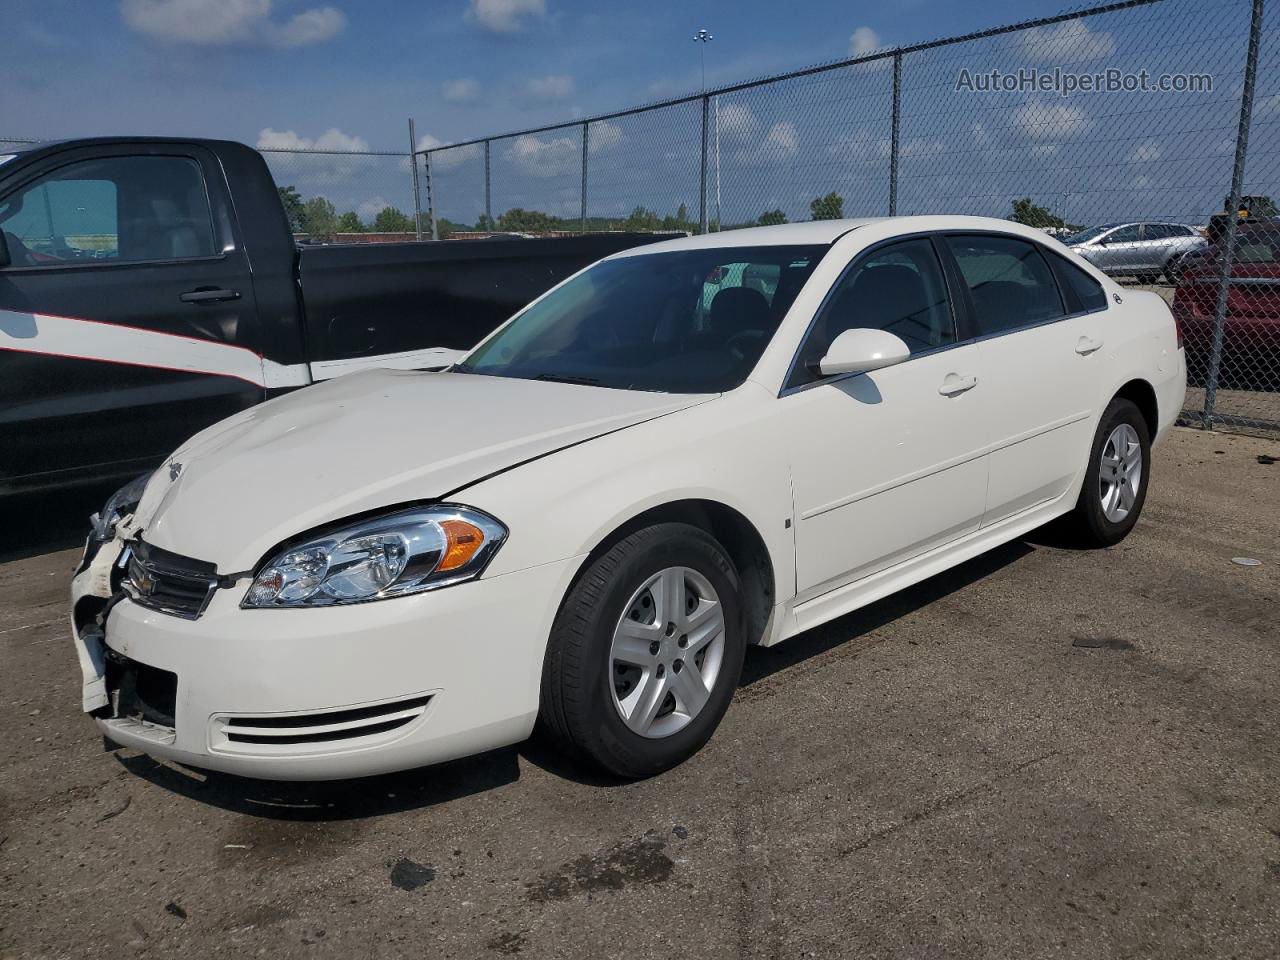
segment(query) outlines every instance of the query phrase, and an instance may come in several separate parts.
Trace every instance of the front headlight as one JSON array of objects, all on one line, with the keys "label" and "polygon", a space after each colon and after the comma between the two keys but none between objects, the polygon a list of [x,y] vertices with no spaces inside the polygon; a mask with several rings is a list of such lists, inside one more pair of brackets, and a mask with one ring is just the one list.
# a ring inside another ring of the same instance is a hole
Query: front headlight
[{"label": "front headlight", "polygon": [[101,511],[90,518],[93,539],[104,543],[113,538],[117,523],[134,511],[140,501],[147,484],[153,474],[147,473],[132,480],[109,498]]},{"label": "front headlight", "polygon": [[431,590],[478,577],[507,536],[507,530],[498,520],[471,508],[449,504],[406,510],[343,526],[312,540],[286,548],[261,567],[241,604],[242,608],[309,607],[369,601]]}]

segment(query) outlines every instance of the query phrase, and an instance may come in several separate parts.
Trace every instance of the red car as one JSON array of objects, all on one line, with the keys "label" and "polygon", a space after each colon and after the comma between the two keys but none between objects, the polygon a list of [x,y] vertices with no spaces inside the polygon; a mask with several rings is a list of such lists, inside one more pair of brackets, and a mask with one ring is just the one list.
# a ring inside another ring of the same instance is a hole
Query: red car
[{"label": "red car", "polygon": [[[1246,222],[1239,226],[1224,323],[1219,385],[1227,388],[1280,391],[1280,219]],[[1212,347],[1214,319],[1222,251],[1218,245],[1187,262],[1171,307],[1185,343],[1189,383],[1200,385],[1205,384]]]}]

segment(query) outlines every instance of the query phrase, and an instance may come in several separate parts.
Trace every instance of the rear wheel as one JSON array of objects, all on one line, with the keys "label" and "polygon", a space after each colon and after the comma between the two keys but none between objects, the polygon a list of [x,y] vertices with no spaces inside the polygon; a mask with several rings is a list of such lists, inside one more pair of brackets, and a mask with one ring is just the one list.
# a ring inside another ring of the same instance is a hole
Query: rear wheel
[{"label": "rear wheel", "polygon": [[568,750],[616,775],[632,778],[650,776],[683,762],[706,743],[724,715],[740,677],[745,647],[739,578],[719,543],[703,530],[686,524],[664,523],[643,529],[619,541],[590,565],[569,592],[554,625],[544,665],[540,718]]},{"label": "rear wheel", "polygon": [[1150,437],[1146,421],[1138,407],[1127,399],[1114,398],[1103,413],[1091,450],[1090,459],[1077,505],[1067,521],[1072,531],[1084,545],[1102,547],[1111,546],[1123,539],[1135,525],[1144,504],[1150,472]]},{"label": "rear wheel", "polygon": [[1180,282],[1183,270],[1182,255],[1175,255],[1166,263],[1163,272],[1165,277],[1171,285],[1177,286]]}]

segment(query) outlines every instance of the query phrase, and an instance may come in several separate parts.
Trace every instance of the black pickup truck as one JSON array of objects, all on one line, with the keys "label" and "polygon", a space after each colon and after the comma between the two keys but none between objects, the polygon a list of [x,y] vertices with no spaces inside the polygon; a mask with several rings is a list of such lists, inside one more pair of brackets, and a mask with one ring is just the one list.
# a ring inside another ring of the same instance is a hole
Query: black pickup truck
[{"label": "black pickup truck", "polygon": [[443,366],[536,296],[582,267],[613,252],[663,238],[651,235],[603,234],[553,239],[506,238],[418,243],[297,246],[269,170],[258,152],[232,141],[104,138],[48,143],[0,159],[0,496],[136,474],[156,462],[195,431],[277,393],[371,365],[413,369]]}]

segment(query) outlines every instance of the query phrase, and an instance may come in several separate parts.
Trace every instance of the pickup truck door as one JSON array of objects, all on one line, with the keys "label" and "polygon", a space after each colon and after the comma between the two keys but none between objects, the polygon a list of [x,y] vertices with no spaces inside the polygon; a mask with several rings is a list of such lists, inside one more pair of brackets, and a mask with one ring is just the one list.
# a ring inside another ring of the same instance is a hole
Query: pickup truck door
[{"label": "pickup truck door", "polygon": [[0,492],[136,473],[202,428],[264,398],[263,363],[255,339],[255,299],[249,263],[235,227],[224,180],[213,154],[193,144],[144,143],[76,147],[11,171],[0,166],[0,221],[10,262],[0,268]]}]

